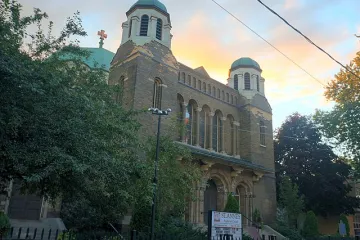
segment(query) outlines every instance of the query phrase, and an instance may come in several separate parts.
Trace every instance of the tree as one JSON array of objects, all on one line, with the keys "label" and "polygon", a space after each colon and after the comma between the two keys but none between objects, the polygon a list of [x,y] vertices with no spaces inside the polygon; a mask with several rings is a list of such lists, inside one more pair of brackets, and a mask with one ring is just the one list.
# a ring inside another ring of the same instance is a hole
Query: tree
[{"label": "tree", "polygon": [[350,172],[350,166],[341,161],[334,153],[331,147],[322,141],[322,137],[319,130],[313,121],[309,118],[296,113],[288,117],[277,132],[274,143],[277,184],[278,189],[283,177],[289,177],[299,188],[299,193],[304,196],[305,210],[312,210],[317,214],[325,215],[330,214],[353,213],[355,207],[359,206],[359,201],[354,197],[348,196],[351,190],[351,186],[347,182]]},{"label": "tree", "polygon": [[288,176],[284,176],[280,184],[279,189],[280,190],[279,197],[279,206],[284,209],[286,210],[287,218],[290,227],[296,227],[296,224],[297,218],[302,211],[304,206],[303,196],[299,196],[298,186],[295,184],[293,184],[291,180]]},{"label": "tree", "polygon": [[302,235],[306,238],[310,238],[318,236],[319,232],[318,231],[318,222],[315,213],[312,211],[308,211],[306,215],[302,232]]},{"label": "tree", "polygon": [[[109,222],[118,222],[133,201],[134,189],[132,184],[139,176],[143,163],[137,153],[139,145],[137,135],[139,125],[134,118],[135,112],[125,110],[112,99],[114,89],[106,83],[106,75],[103,71],[94,69],[90,70],[81,63],[80,59],[89,55],[77,46],[76,41],[72,43],[69,39],[85,36],[78,13],[67,20],[66,25],[57,38],[51,33],[53,22],[49,23],[49,31],[45,33],[42,24],[47,15],[36,8],[31,16],[21,17],[21,5],[14,0],[1,0],[0,5],[0,74],[1,78],[0,91],[0,188],[4,192],[9,181],[14,180],[21,184],[24,190],[41,195],[48,199],[62,198],[67,201],[75,204],[66,210],[68,215],[74,214],[76,208],[82,209],[84,218],[99,225]],[[33,33],[26,32],[30,25],[38,26],[37,32]],[[66,62],[60,57],[70,53],[72,63]]]},{"label": "tree", "polygon": [[[189,149],[173,141],[173,138],[165,134],[160,140],[160,145],[159,164],[156,213],[157,228],[158,228],[171,217],[175,219],[179,219],[183,218],[188,203],[193,200],[195,196],[196,184],[201,178],[201,174],[200,169],[192,159],[192,155]],[[135,184],[137,189],[135,201],[133,207],[134,211],[131,224],[132,228],[138,231],[145,232],[149,231],[153,191],[154,163],[156,147],[156,141],[155,137],[150,137],[145,144],[146,154],[146,163],[143,169],[142,177],[137,180]]]},{"label": "tree", "polygon": [[224,212],[236,213],[240,213],[239,206],[239,204],[237,200],[232,194],[231,192],[228,196],[226,205],[224,209]]},{"label": "tree", "polygon": [[358,120],[360,116],[360,52],[357,52],[356,56],[347,67],[359,77],[355,76],[351,73],[345,70],[341,70],[329,84],[327,85],[325,95],[328,100],[336,101],[335,107],[330,111],[322,111],[318,110],[315,116],[315,120],[319,125],[327,138],[331,138],[336,146],[345,146],[342,150],[343,152],[348,154],[348,158],[352,159],[356,168],[358,176],[360,173],[360,135],[358,134],[360,131],[360,123]]}]

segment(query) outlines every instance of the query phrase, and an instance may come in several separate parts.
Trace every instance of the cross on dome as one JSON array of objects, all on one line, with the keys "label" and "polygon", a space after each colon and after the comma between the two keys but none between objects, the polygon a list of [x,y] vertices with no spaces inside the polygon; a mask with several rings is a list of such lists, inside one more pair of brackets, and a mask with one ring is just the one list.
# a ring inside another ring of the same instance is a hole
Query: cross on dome
[{"label": "cross on dome", "polygon": [[100,30],[102,31],[98,31],[97,35],[100,36],[99,48],[103,48],[104,42],[103,43],[104,39],[108,38],[107,37],[107,33],[106,35],[105,30]]}]

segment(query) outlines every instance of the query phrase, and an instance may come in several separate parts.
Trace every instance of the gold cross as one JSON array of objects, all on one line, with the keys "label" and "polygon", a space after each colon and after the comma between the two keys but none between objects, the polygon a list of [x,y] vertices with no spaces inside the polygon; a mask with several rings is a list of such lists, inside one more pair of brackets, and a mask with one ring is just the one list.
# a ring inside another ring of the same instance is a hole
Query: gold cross
[{"label": "gold cross", "polygon": [[100,30],[102,31],[98,31],[97,35],[101,37],[99,38],[103,40],[107,38],[107,35],[104,30]]}]

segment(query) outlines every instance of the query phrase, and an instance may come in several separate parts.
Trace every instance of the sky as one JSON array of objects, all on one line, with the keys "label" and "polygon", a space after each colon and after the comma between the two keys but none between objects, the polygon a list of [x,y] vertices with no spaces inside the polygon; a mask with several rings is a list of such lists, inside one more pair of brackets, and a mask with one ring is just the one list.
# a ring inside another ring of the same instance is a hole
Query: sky
[{"label": "sky", "polygon": [[[329,110],[334,105],[323,97],[324,87],[341,68],[327,56],[311,45],[302,37],[264,7],[257,0],[216,0],[221,5],[308,72],[319,81],[314,79],[256,35],[233,18],[210,0],[162,0],[171,16],[173,38],[172,43],[172,50],[177,60],[193,68],[204,66],[211,77],[226,84],[229,69],[232,63],[240,57],[250,57],[258,62],[263,70],[262,75],[265,79],[265,93],[273,109],[273,122],[274,128],[278,128],[287,116],[295,112],[303,114],[312,114],[317,109]],[[360,34],[360,0],[261,0],[278,13],[313,41],[342,63],[347,64],[355,57],[355,53],[360,50],[360,41],[353,34]],[[97,34],[98,30],[104,29],[108,35],[104,47],[115,53],[120,44],[122,32],[122,23],[126,21],[126,11],[137,1],[133,0],[27,0],[18,0],[23,6],[24,14],[30,13],[35,6],[48,13],[49,17],[55,24],[54,33],[60,32],[67,18],[79,10],[83,25],[89,36],[79,39],[82,47],[97,47],[99,40]]]}]

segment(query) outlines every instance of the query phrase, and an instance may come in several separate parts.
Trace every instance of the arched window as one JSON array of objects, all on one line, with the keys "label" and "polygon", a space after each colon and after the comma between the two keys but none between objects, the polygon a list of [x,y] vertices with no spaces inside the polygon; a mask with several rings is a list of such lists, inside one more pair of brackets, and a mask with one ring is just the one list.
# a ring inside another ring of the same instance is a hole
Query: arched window
[{"label": "arched window", "polygon": [[212,147],[214,151],[219,152],[222,150],[222,137],[223,123],[221,119],[221,117],[219,113],[216,113],[213,118],[213,145]]},{"label": "arched window", "polygon": [[140,36],[147,36],[148,31],[149,17],[148,15],[143,15],[141,18],[140,32]]},{"label": "arched window", "polygon": [[202,87],[201,82],[201,80],[198,80],[198,88],[201,92]]},{"label": "arched window", "polygon": [[131,37],[132,29],[132,24],[133,20],[131,18],[129,26],[129,32],[128,37],[130,38]]},{"label": "arched window", "polygon": [[216,88],[214,87],[213,86],[212,91],[213,97],[216,97]]},{"label": "arched window", "polygon": [[191,77],[192,76],[188,75],[188,85],[191,86]]},{"label": "arched window", "polygon": [[225,94],[223,90],[222,91],[222,100],[225,101]]},{"label": "arched window", "polygon": [[123,95],[124,91],[124,85],[125,77],[123,76],[121,76],[119,80],[115,85],[116,85],[116,92],[115,99],[116,103],[121,104],[122,104]]},{"label": "arched window", "polygon": [[220,98],[220,89],[217,89],[217,98],[221,99]]},{"label": "arched window", "polygon": [[259,77],[257,74],[256,78],[257,84],[257,90],[259,93],[260,90],[260,86]]},{"label": "arched window", "polygon": [[156,108],[161,109],[161,105],[162,91],[161,80],[157,78],[156,78],[154,82],[153,99],[153,108]]},{"label": "arched window", "polygon": [[203,148],[205,148],[205,129],[206,125],[205,112],[203,108],[202,111],[200,113],[200,126],[199,124],[200,130],[199,128],[200,132],[200,139],[199,137],[200,142],[199,145]]},{"label": "arched window", "polygon": [[226,93],[226,100],[229,104],[230,100],[229,97],[229,93]]},{"label": "arched window", "polygon": [[207,93],[206,92],[206,84],[207,83],[203,82],[203,90],[202,88],[203,92]]},{"label": "arched window", "polygon": [[208,94],[211,95],[211,86],[212,85],[208,84]]},{"label": "arched window", "polygon": [[238,76],[239,75],[235,74],[234,79],[234,89],[238,90]]},{"label": "arched window", "polygon": [[182,78],[184,85],[186,82],[186,76],[184,72],[182,74]]},{"label": "arched window", "polygon": [[250,90],[251,88],[250,78],[250,74],[249,73],[245,73],[244,76],[244,89],[246,90]]},{"label": "arched window", "polygon": [[265,131],[265,127],[266,129],[264,122],[262,121],[261,120],[259,125],[260,129],[260,145],[265,146],[266,146]]},{"label": "arched window", "polygon": [[162,28],[163,24],[162,19],[158,18],[157,21],[156,33],[156,37],[158,40],[162,40]]},{"label": "arched window", "polygon": [[181,73],[179,71],[178,76],[178,81],[182,80],[181,79]]},{"label": "arched window", "polygon": [[234,98],[232,94],[231,97],[231,104],[234,104]]},{"label": "arched window", "polygon": [[197,80],[194,76],[193,78],[193,86],[196,90],[197,82]]},{"label": "arched window", "polygon": [[187,144],[191,145],[195,145],[196,139],[196,130],[197,126],[196,117],[197,112],[196,111],[196,106],[193,102],[189,102],[189,103],[186,110],[186,122],[185,120],[186,126],[186,132],[187,132],[186,136],[186,140]]}]

